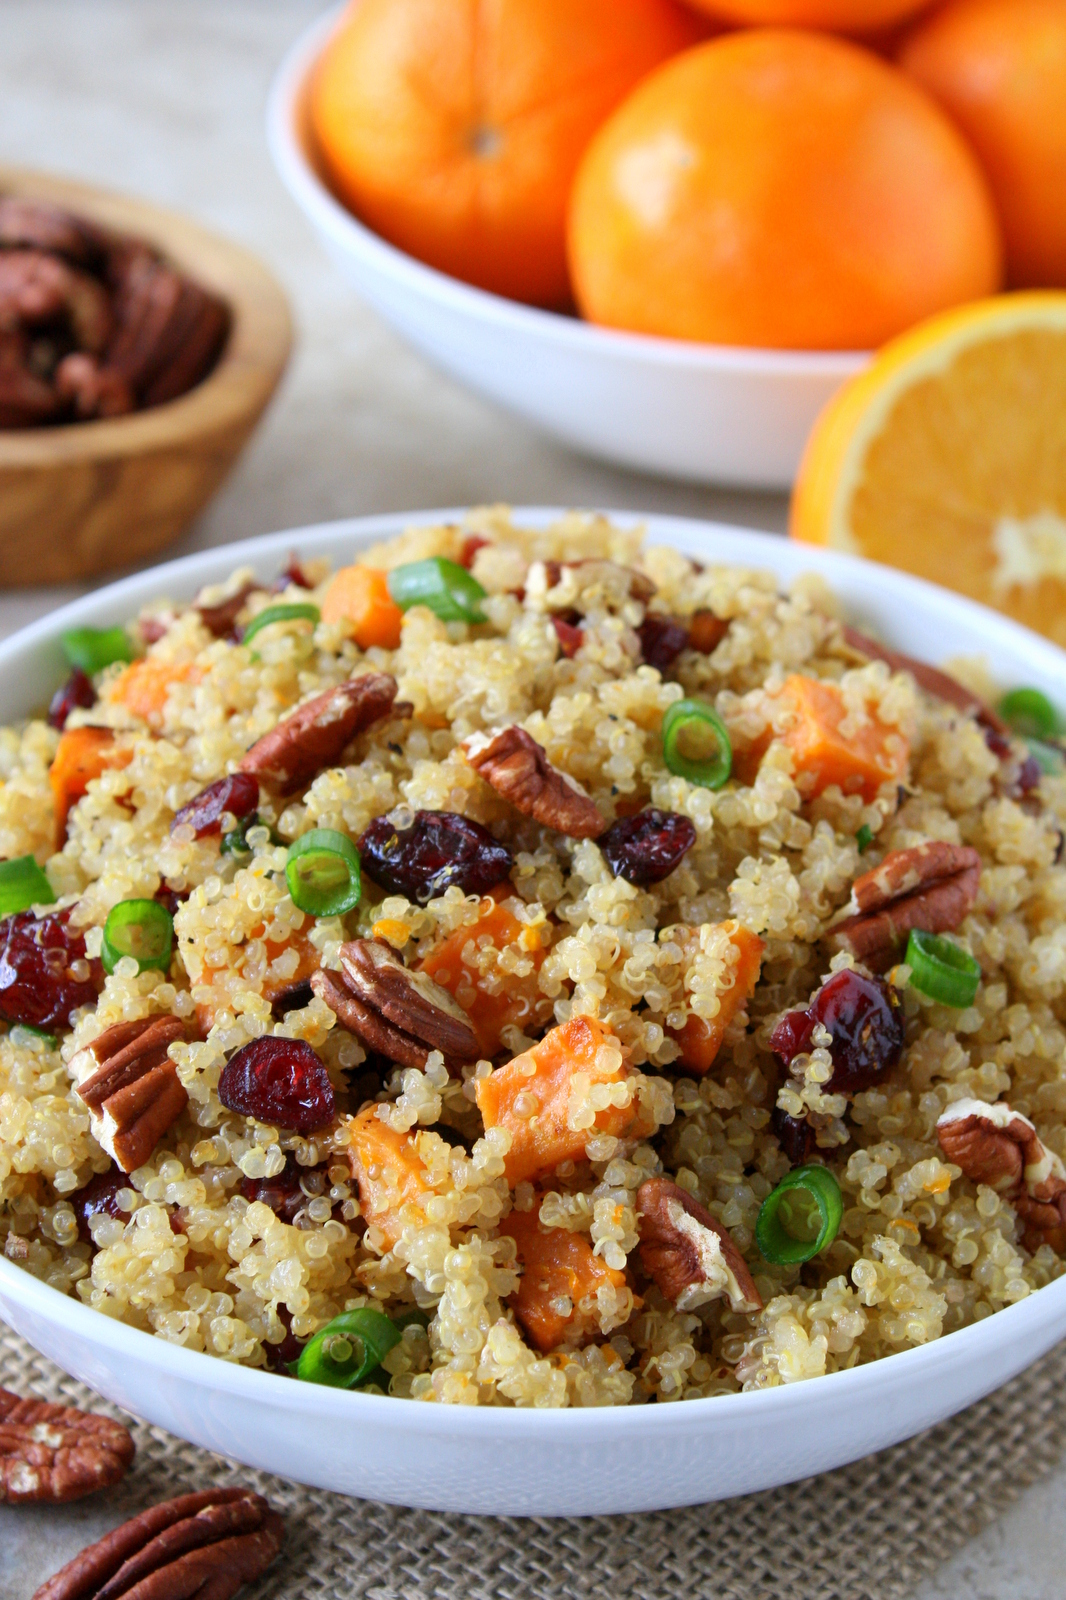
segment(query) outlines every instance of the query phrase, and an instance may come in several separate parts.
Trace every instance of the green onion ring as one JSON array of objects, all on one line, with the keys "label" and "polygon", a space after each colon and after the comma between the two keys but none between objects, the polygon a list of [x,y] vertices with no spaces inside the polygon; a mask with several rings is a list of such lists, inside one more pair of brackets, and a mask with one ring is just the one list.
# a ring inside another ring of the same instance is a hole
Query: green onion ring
[{"label": "green onion ring", "polygon": [[130,899],[114,906],[108,916],[104,928],[101,957],[105,972],[112,974],[121,959],[131,955],[137,962],[139,971],[158,969],[165,972],[169,969],[173,942],[173,921],[167,909],[157,901],[144,899]]},{"label": "green onion ring", "polygon": [[1020,687],[1008,693],[1002,700],[999,707],[1000,714],[1014,732],[1023,737],[1044,740],[1050,739],[1063,731],[1063,723],[1054,705],[1042,691],[1031,687]]},{"label": "green onion ring", "polygon": [[249,622],[242,635],[241,644],[247,644],[261,629],[276,623],[300,620],[307,620],[316,626],[320,619],[320,611],[318,606],[308,602],[304,603],[277,604],[268,606],[261,611]]},{"label": "green onion ring", "polygon": [[865,824],[860,827],[855,837],[857,847],[860,854],[863,854],[868,849],[874,838],[873,830]]},{"label": "green onion ring", "polygon": [[290,895],[297,908],[316,917],[339,916],[351,910],[359,903],[361,895],[360,856],[348,836],[331,829],[314,829],[299,838],[289,847],[285,871]]},{"label": "green onion ring", "polygon": [[823,1166],[810,1164],[792,1170],[762,1203],[756,1223],[756,1242],[765,1259],[776,1264],[798,1264],[810,1260],[828,1247],[837,1236],[843,1213],[843,1202],[839,1185],[831,1172]]},{"label": "green onion ring", "polygon": [[[669,707],[663,718],[662,731],[663,758],[669,771],[699,786],[714,790],[720,789],[729,778],[732,768],[732,747],[725,725],[711,706],[699,699],[682,699]],[[713,734],[715,745],[714,754],[703,759],[694,759],[682,754],[680,742],[685,733]]]},{"label": "green onion ring", "polygon": [[58,1048],[58,1040],[57,1036],[31,1024],[21,1023],[13,1026],[10,1030],[9,1037],[12,1043],[16,1045],[26,1045],[33,1041],[39,1040],[47,1050],[53,1051]]},{"label": "green onion ring", "polygon": [[480,623],[486,621],[479,604],[487,595],[482,585],[462,566],[446,558],[435,557],[399,566],[389,572],[387,581],[389,592],[394,602],[404,611],[415,605],[425,605],[439,618],[446,622]]},{"label": "green onion ring", "polygon": [[342,1313],[317,1332],[304,1347],[297,1362],[289,1367],[296,1377],[304,1381],[348,1389],[361,1385],[376,1371],[389,1351],[400,1342],[402,1335],[395,1323],[381,1312],[364,1307]]},{"label": "green onion ring", "polygon": [[276,845],[282,843],[281,837],[257,812],[238,821],[237,826],[222,836],[220,842],[220,852],[226,855],[243,856],[252,854],[252,848],[247,841],[247,833],[256,827],[268,827],[271,844]]},{"label": "green onion ring", "polygon": [[37,904],[52,904],[57,898],[48,879],[32,855],[0,861],[0,917],[6,917],[25,910]]},{"label": "green onion ring", "polygon": [[67,631],[61,635],[62,648],[70,666],[79,668],[91,677],[113,663],[132,661],[134,653],[131,640],[123,627],[117,626],[108,629],[82,628]]},{"label": "green onion ring", "polygon": [[918,990],[932,999],[955,1009],[962,1010],[973,1004],[982,975],[980,965],[967,951],[946,939],[915,929],[910,932],[904,960],[911,969],[911,983]]}]

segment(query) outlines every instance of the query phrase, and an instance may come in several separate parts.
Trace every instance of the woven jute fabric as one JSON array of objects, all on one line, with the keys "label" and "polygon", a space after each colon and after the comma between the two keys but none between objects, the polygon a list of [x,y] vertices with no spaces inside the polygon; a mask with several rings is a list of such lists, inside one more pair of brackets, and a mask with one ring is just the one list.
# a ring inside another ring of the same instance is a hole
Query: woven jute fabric
[{"label": "woven jute fabric", "polygon": [[[357,1501],[240,1467],[140,1422],[132,1425],[139,1453],[126,1482],[106,1494],[114,1524],[157,1500],[214,1484],[251,1483],[285,1513],[289,1532],[284,1556],[255,1593],[262,1600],[561,1600],[778,1600],[801,1593],[805,1600],[898,1600],[1058,1462],[1066,1447],[1066,1342],[1022,1376],[964,1413],[917,1438],[852,1466],[781,1489],[720,1503],[660,1513],[555,1520],[476,1517],[433,1513]],[[9,1389],[123,1416],[0,1325],[0,1384]]]}]

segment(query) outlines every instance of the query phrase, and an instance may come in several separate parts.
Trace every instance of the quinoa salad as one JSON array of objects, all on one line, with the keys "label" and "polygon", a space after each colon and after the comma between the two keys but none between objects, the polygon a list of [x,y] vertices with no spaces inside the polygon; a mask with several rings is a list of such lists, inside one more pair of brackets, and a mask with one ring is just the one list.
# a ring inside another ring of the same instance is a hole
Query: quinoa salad
[{"label": "quinoa salad", "polygon": [[303,550],[272,583],[244,569],[190,601],[162,597],[122,627],[64,634],[69,678],[39,686],[48,713],[0,731],[0,1239],[6,1259],[91,1308],[186,1348],[305,1381],[447,1403],[548,1407],[659,1402],[755,1390],[833,1372],[944,1336],[1024,1298],[1063,1272],[1066,1252],[1066,781],[1057,712],[1035,688],[994,689],[995,663],[920,664],[853,630],[823,581],[704,564],[587,514],[523,531],[498,507],[359,551],[338,571]]}]

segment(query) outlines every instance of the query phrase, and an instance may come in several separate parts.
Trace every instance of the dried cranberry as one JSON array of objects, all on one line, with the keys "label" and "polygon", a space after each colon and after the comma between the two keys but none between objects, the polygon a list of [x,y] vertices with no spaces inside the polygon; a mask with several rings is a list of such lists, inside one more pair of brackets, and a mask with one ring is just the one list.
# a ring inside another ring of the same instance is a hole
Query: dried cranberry
[{"label": "dried cranberry", "polygon": [[113,1163],[107,1171],[94,1175],[88,1184],[71,1196],[71,1203],[78,1221],[79,1236],[85,1241],[90,1242],[89,1217],[102,1211],[114,1218],[123,1218],[131,1214],[119,1204],[117,1198],[119,1191],[131,1188],[128,1176]]},{"label": "dried cranberry", "polygon": [[582,645],[584,638],[584,631],[559,615],[551,618],[562,653],[567,659],[571,659]]},{"label": "dried cranberry", "polygon": [[62,731],[71,712],[77,708],[90,709],[96,702],[96,693],[90,678],[80,667],[74,667],[64,685],[56,691],[50,703],[47,720],[52,727]]},{"label": "dried cranberry", "polygon": [[654,613],[648,613],[637,630],[644,662],[665,674],[688,643],[688,629],[675,619]]},{"label": "dried cranberry", "polygon": [[469,570],[472,566],[477,553],[480,549],[489,545],[491,541],[481,535],[470,535],[464,541],[459,556],[459,564]]},{"label": "dried cranberry", "polygon": [[208,631],[216,638],[224,638],[234,632],[238,615],[244,608],[250,595],[262,586],[254,582],[248,582],[227,599],[214,606],[199,605],[195,607]]},{"label": "dried cranberry", "polygon": [[278,1304],[277,1309],[277,1316],[286,1329],[285,1338],[278,1344],[264,1343],[264,1351],[267,1367],[282,1376],[293,1376],[289,1369],[291,1365],[298,1361],[306,1340],[299,1339],[291,1332],[291,1315],[285,1306]]},{"label": "dried cranberry", "polygon": [[239,819],[253,814],[259,802],[259,786],[257,778],[253,774],[240,771],[213,782],[178,810],[171,825],[171,833],[180,825],[192,825],[196,839],[221,833],[221,818],[228,812]]},{"label": "dried cranberry", "polygon": [[1013,786],[1018,796],[1026,796],[1039,786],[1043,775],[1039,762],[1030,754],[1021,763]]},{"label": "dried cranberry", "polygon": [[169,624],[165,619],[154,617],[140,618],[137,626],[144,644],[148,646],[157,642],[168,632]]},{"label": "dried cranberry", "polygon": [[383,816],[372,822],[357,843],[366,872],[380,887],[423,904],[453,885],[468,893],[485,894],[508,877],[515,861],[509,848],[495,840],[484,826],[452,812],[418,811],[410,828],[400,831]]},{"label": "dried cranberry", "polygon": [[813,1130],[806,1119],[794,1117],[775,1106],[771,1114],[770,1124],[772,1132],[776,1135],[782,1150],[792,1167],[803,1165],[807,1159],[814,1145]]},{"label": "dried cranberry", "polygon": [[829,979],[817,993],[808,1010],[788,1013],[775,1028],[770,1046],[788,1067],[795,1055],[810,1049],[815,1025],[822,1024],[831,1034],[830,1054],[835,1067],[825,1089],[850,1095],[876,1084],[898,1063],[905,1039],[901,1003],[891,988],[883,981],[845,969]]},{"label": "dried cranberry", "polygon": [[305,980],[286,987],[274,996],[271,1002],[272,1015],[279,1020],[289,1011],[302,1008],[310,1004],[313,997],[313,991],[309,980]]},{"label": "dried cranberry", "polygon": [[[68,928],[68,912],[47,915],[38,919],[28,910],[0,920],[0,1017],[13,1024],[23,1023],[47,1031],[68,1026],[71,1013],[79,1007],[95,1004],[98,990],[96,981],[71,977],[69,970],[71,963],[85,959],[85,941],[81,934]],[[93,963],[90,970],[99,977],[99,963]]]},{"label": "dried cranberry", "polygon": [[290,557],[287,565],[274,581],[272,585],[272,593],[283,593],[288,587],[293,586],[305,589],[310,589],[315,587],[303,570],[294,552]]},{"label": "dried cranberry", "polygon": [[180,907],[189,897],[191,891],[187,890],[178,892],[164,885],[158,889],[153,897],[155,901],[164,906],[173,919]]},{"label": "dried cranberry", "polygon": [[307,1042],[266,1035],[237,1050],[221,1072],[218,1088],[220,1102],[228,1109],[283,1129],[308,1134],[327,1125],[335,1114],[335,1094],[325,1066]]},{"label": "dried cranberry", "polygon": [[612,872],[635,885],[643,887],[659,882],[675,869],[696,840],[696,829],[691,820],[683,815],[650,808],[632,817],[618,819],[610,826],[598,842]]},{"label": "dried cranberry", "polygon": [[990,751],[1003,761],[1011,756],[1011,746],[1009,738],[996,726],[989,724],[983,724],[983,731],[986,744]]},{"label": "dried cranberry", "polygon": [[301,1180],[311,1172],[326,1173],[325,1163],[311,1168],[297,1164],[294,1154],[288,1153],[283,1171],[273,1176],[255,1179],[245,1177],[240,1184],[240,1194],[251,1203],[256,1202],[264,1203],[283,1221],[290,1224],[309,1201],[301,1186]]}]

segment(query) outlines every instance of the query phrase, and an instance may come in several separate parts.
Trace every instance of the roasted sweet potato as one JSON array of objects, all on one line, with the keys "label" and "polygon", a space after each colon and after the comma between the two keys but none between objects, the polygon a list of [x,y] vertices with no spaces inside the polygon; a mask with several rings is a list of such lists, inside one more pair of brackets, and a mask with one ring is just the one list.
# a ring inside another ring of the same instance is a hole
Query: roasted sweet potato
[{"label": "roasted sweet potato", "polygon": [[[737,953],[737,960],[732,969],[732,981],[720,994],[720,1010],[712,1020],[691,1014],[681,1030],[668,1030],[681,1046],[680,1064],[691,1073],[702,1076],[710,1069],[718,1053],[725,1033],[733,1019],[751,997],[759,977],[764,941],[733,920],[721,925],[728,930],[730,940]],[[683,939],[684,932],[689,934],[688,942],[694,945],[698,940],[698,929],[684,930],[676,929],[673,934],[674,939]]]},{"label": "roasted sweet potato", "polygon": [[[397,1242],[407,1219],[424,1217],[419,1202],[431,1193],[422,1162],[409,1135],[397,1132],[378,1118],[376,1104],[364,1108],[351,1122],[349,1158],[353,1179],[357,1185],[362,1213],[368,1224],[379,1230],[389,1248]],[[411,1208],[405,1219],[400,1214],[405,1207]]]},{"label": "roasted sweet potato", "polygon": [[120,704],[156,729],[162,724],[167,699],[171,686],[178,683],[197,682],[202,675],[202,670],[192,660],[179,663],[151,657],[145,657],[132,663],[123,670],[110,686],[107,697],[110,702]]},{"label": "roasted sweet potato", "polygon": [[[310,927],[296,933],[286,943],[265,942],[269,959],[272,963],[288,949],[296,949],[298,964],[294,972],[284,977],[268,973],[261,986],[261,994],[271,1003],[286,991],[308,980],[321,964],[321,953],[309,940]],[[221,993],[218,1000],[201,1000],[196,1003],[197,1022],[204,1038],[213,1026],[218,1011],[229,1003],[227,991]],[[200,976],[195,981],[197,986],[211,986],[216,977],[231,979],[231,969],[204,967]],[[263,929],[261,925],[250,937],[262,938]]]},{"label": "roasted sweet potato", "polygon": [[589,1303],[601,1286],[620,1288],[625,1284],[625,1273],[608,1267],[594,1252],[585,1235],[558,1228],[543,1228],[538,1221],[540,1203],[539,1196],[532,1211],[525,1213],[513,1211],[498,1229],[515,1240],[522,1272],[519,1290],[509,1299],[516,1318],[534,1347],[545,1353],[564,1345],[571,1348],[599,1331],[594,1304]]},{"label": "roasted sweet potato", "polygon": [[639,1109],[635,1101],[624,1105],[609,1103],[590,1114],[589,1098],[599,1086],[621,1085],[628,1074],[617,1038],[602,1023],[581,1015],[550,1031],[541,1042],[476,1082],[477,1102],[487,1128],[501,1126],[512,1132],[512,1144],[505,1158],[506,1175],[510,1185],[555,1170],[562,1161],[582,1159],[588,1137],[595,1131],[621,1136],[634,1124]]},{"label": "roasted sweet potato", "polygon": [[79,727],[63,732],[49,771],[49,778],[55,801],[56,845],[61,848],[65,838],[68,814],[72,806],[86,794],[89,783],[108,769],[124,768],[132,760],[133,750],[116,744],[114,735],[109,728]]},{"label": "roasted sweet potato", "polygon": [[361,564],[355,564],[338,570],[331,580],[323,598],[321,613],[323,622],[335,622],[346,618],[352,625],[354,639],[360,649],[367,650],[374,646],[386,649],[396,649],[400,642],[403,614],[388,592],[387,572]]},{"label": "roasted sweet potato", "polygon": [[[419,966],[450,992],[469,1014],[483,1054],[488,1060],[500,1052],[502,1028],[513,1024],[530,1033],[532,1025],[542,1025],[551,1016],[551,1002],[539,991],[537,975],[547,949],[535,930],[520,922],[499,899],[487,895],[477,923],[456,930],[429,953]],[[471,940],[477,946],[485,938],[498,950],[515,943],[533,960],[533,971],[524,977],[508,975],[497,990],[491,992],[481,980],[477,967],[465,964],[461,955]],[[503,884],[497,894],[502,898],[509,894],[511,886]]]},{"label": "roasted sweet potato", "polygon": [[[848,710],[842,691],[835,683],[793,674],[786,679],[778,699],[792,714],[790,725],[781,738],[792,752],[797,786],[805,798],[813,798],[835,783],[847,794],[861,794],[865,801],[873,800],[883,782],[900,782],[907,774],[909,763],[909,743],[899,728],[882,723],[873,711],[859,728],[840,732]],[[769,733],[759,743],[736,756],[735,771],[745,781],[752,781],[771,740]]]}]

